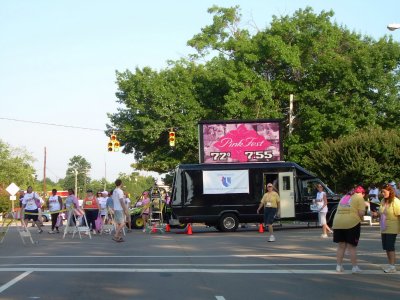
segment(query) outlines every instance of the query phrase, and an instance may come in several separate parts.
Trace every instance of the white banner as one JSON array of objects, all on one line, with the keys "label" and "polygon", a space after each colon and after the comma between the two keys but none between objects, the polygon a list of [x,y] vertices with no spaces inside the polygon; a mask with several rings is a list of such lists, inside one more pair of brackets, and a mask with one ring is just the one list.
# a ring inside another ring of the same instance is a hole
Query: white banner
[{"label": "white banner", "polygon": [[249,181],[248,170],[220,170],[216,171],[203,171],[203,194],[218,194],[241,193],[249,193]]}]

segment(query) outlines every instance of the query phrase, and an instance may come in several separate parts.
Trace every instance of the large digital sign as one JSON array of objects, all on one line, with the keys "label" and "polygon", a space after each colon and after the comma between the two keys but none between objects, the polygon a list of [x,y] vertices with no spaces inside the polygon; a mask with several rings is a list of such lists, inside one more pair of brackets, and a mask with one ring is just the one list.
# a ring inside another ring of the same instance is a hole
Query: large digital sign
[{"label": "large digital sign", "polygon": [[281,135],[280,120],[275,120],[233,121],[199,121],[200,163],[227,163],[250,162],[262,162],[279,161],[283,160],[282,154]]}]

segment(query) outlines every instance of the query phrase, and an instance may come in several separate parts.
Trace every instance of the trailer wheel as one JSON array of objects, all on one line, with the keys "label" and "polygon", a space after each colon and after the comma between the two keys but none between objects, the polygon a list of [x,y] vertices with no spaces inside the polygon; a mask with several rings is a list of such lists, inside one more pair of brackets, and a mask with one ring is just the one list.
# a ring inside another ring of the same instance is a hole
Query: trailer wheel
[{"label": "trailer wheel", "polygon": [[139,215],[135,215],[137,216],[132,216],[131,220],[131,224],[132,228],[135,228],[142,229],[144,225],[144,222],[141,216]]},{"label": "trailer wheel", "polygon": [[228,214],[225,214],[220,218],[218,226],[219,230],[226,232],[232,232],[237,230],[239,224],[238,219],[236,215],[231,213],[226,213]]}]

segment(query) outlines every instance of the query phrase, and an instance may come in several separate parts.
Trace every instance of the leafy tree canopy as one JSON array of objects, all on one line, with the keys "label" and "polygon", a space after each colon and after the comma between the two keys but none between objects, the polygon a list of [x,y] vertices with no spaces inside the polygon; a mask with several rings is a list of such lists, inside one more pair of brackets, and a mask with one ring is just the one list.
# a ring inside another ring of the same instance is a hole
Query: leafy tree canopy
[{"label": "leafy tree canopy", "polygon": [[[178,163],[198,162],[197,124],[198,120],[278,118],[286,125],[288,118],[289,94],[295,94],[294,129],[290,136],[285,128],[283,133],[287,159],[303,164],[311,150],[316,149],[326,140],[354,134],[358,129],[378,127],[385,129],[398,129],[400,120],[399,79],[400,45],[387,36],[376,41],[369,37],[360,35],[332,22],[333,11],[316,13],[310,8],[300,9],[291,16],[274,17],[269,27],[252,33],[241,25],[240,7],[224,8],[213,6],[208,12],[214,15],[212,24],[205,27],[187,43],[196,51],[191,60],[183,59],[170,63],[166,69],[157,72],[148,67],[131,71],[117,72],[118,101],[122,106],[117,113],[109,115],[111,122],[110,128],[116,128],[125,153],[134,153],[138,168],[166,173]],[[168,128],[176,128],[177,145],[175,151],[169,151],[168,140]]]},{"label": "leafy tree canopy", "polygon": [[9,195],[5,189],[13,182],[22,189],[26,189],[30,185],[34,186],[35,176],[35,171],[32,165],[34,161],[33,157],[24,149],[10,147],[9,145],[0,140],[0,207],[0,211],[3,212],[9,210],[10,204]]},{"label": "leafy tree canopy", "polygon": [[397,182],[400,178],[400,170],[398,166],[400,165],[400,136],[398,130],[383,130],[379,128],[372,128],[368,130],[361,129],[350,135],[322,143],[318,149],[312,150],[309,156],[305,158],[304,162],[307,167],[324,178],[333,187],[338,191],[348,192],[355,184],[362,184],[367,187],[373,184],[380,184],[394,180]]}]

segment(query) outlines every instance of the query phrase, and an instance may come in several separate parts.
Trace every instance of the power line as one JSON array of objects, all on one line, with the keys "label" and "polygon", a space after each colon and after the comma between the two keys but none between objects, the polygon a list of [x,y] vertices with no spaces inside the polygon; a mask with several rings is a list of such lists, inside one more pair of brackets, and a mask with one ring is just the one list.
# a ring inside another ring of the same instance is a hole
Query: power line
[{"label": "power line", "polygon": [[104,131],[106,130],[102,129],[92,128],[76,126],[71,125],[59,124],[43,122],[36,121],[32,121],[17,119],[10,118],[0,117],[1,120],[5,120],[18,122],[43,125],[49,126],[53,126],[69,128],[86,130],[99,131],[105,132]]},{"label": "power line", "polygon": [[[128,129],[130,130],[125,129],[121,130],[122,129],[115,129],[111,128],[106,130],[107,129],[101,129],[95,128],[83,127],[70,125],[51,123],[43,122],[26,120],[16,119],[12,118],[0,117],[0,120],[4,120],[11,121],[26,123],[33,124],[37,124],[47,126],[52,126],[68,128],[79,129],[84,130],[99,131],[103,132],[107,131],[124,132],[146,131],[150,131],[153,129]],[[167,131],[171,127],[163,129],[163,130]],[[178,129],[178,126],[173,128]]]}]

